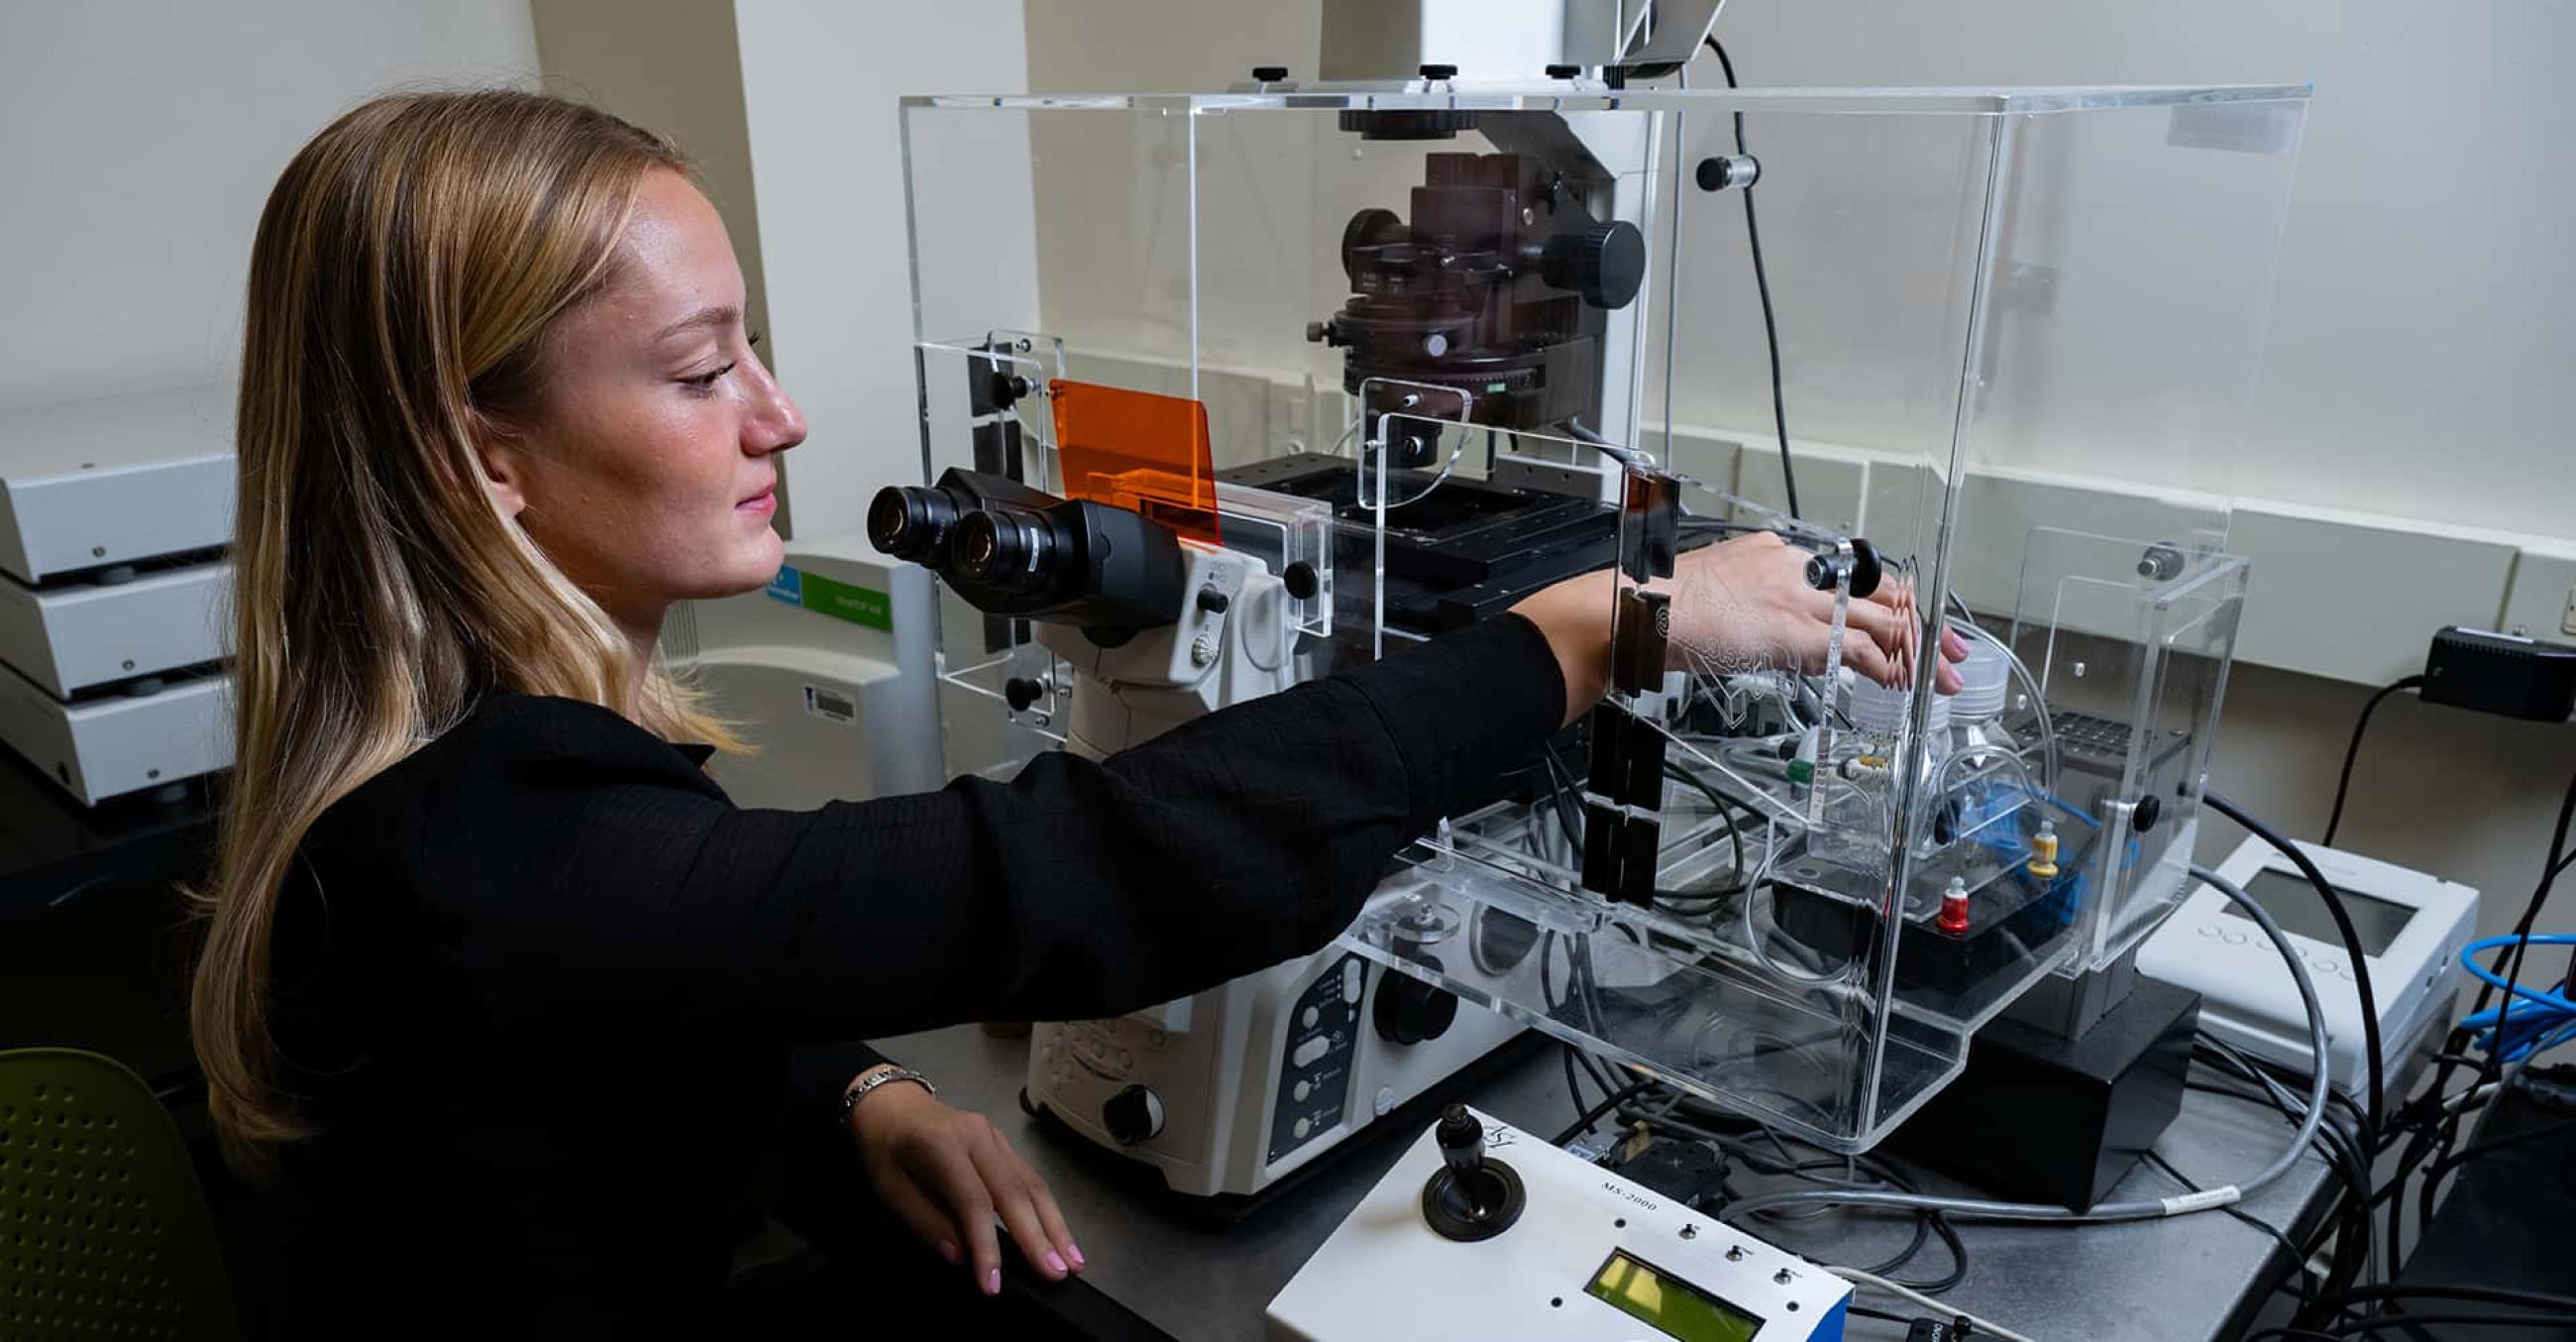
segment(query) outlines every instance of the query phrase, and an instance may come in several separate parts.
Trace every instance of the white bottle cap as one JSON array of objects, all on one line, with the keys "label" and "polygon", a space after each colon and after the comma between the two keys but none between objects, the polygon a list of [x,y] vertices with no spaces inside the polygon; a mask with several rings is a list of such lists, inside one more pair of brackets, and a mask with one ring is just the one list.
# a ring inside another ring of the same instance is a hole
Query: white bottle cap
[{"label": "white bottle cap", "polygon": [[[1851,683],[1848,695],[1848,709],[1854,727],[1868,736],[1893,739],[1905,728],[1910,716],[1911,690],[1885,687],[1865,677],[1856,677]],[[1952,711],[1950,696],[1935,695],[1927,728],[1935,735],[1946,730]]]},{"label": "white bottle cap", "polygon": [[1985,720],[1999,718],[2007,700],[2010,682],[2010,663],[2002,649],[1981,639],[1971,639],[1969,658],[1956,666],[1964,685],[1952,699],[1951,712],[1962,720]]}]

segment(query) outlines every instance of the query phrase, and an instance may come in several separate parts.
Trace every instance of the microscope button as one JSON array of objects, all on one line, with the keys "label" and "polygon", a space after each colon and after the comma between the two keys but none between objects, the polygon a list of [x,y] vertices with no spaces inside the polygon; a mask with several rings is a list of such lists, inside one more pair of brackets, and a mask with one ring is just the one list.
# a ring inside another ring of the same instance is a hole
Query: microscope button
[{"label": "microscope button", "polygon": [[1373,1111],[1375,1116],[1382,1117],[1389,1113],[1395,1106],[1396,1101],[1395,1094],[1391,1087],[1381,1087],[1374,1098]]},{"label": "microscope button", "polygon": [[1307,1029],[1312,1030],[1320,1023],[1320,1010],[1315,1006],[1309,1005],[1304,1010],[1301,1016],[1302,1025]]},{"label": "microscope button", "polygon": [[1302,1139],[1308,1136],[1312,1130],[1312,1125],[1309,1119],[1300,1116],[1292,1126],[1292,1133],[1297,1138]]},{"label": "microscope button", "polygon": [[2339,961],[2330,957],[2311,961],[2312,967],[2319,972],[2330,975],[2339,974],[2343,967]]},{"label": "microscope button", "polygon": [[1308,1080],[1299,1079],[1292,1088],[1292,1097],[1294,1101],[1301,1103],[1308,1099],[1312,1091],[1312,1085]]},{"label": "microscope button", "polygon": [[1357,1004],[1362,997],[1363,983],[1363,972],[1358,960],[1354,958],[1345,961],[1343,969],[1343,998],[1348,1003]]},{"label": "microscope button", "polygon": [[2244,934],[2230,931],[2224,934],[2223,939],[2227,945],[2241,945],[2246,943],[2247,939]]},{"label": "microscope button", "polygon": [[2200,935],[2206,937],[2216,937],[2220,935],[2220,929],[2213,925],[2202,925],[2197,930]]},{"label": "microscope button", "polygon": [[1292,1064],[1301,1068],[1309,1066],[1323,1056],[1328,1046],[1328,1040],[1320,1035],[1307,1039],[1296,1046],[1290,1056]]}]

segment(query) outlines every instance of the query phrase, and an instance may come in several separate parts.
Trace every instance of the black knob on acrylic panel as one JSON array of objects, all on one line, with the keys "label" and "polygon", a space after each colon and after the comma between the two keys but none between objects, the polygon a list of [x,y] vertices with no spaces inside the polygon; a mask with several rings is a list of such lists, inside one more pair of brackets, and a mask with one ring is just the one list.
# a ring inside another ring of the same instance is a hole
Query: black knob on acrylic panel
[{"label": "black knob on acrylic panel", "polygon": [[1551,285],[1576,292],[1591,307],[1613,310],[1623,308],[1634,299],[1644,277],[1646,250],[1641,232],[1630,222],[1596,223],[1580,232],[1554,235],[1545,242],[1541,258],[1541,276]]},{"label": "black knob on acrylic panel", "polygon": [[1552,64],[1545,67],[1545,73],[1548,78],[1566,80],[1578,77],[1581,73],[1582,66],[1570,64]]},{"label": "black knob on acrylic panel", "polygon": [[1425,64],[1419,67],[1419,74],[1423,79],[1433,81],[1442,81],[1454,79],[1458,73],[1458,67],[1453,64]]},{"label": "black knob on acrylic panel", "polygon": [[1749,188],[1759,179],[1760,161],[1749,155],[1719,155],[1705,158],[1695,168],[1695,182],[1702,191],[1713,192],[1737,188]]},{"label": "black knob on acrylic panel", "polygon": [[1023,677],[1007,679],[1004,688],[1006,700],[1014,712],[1024,712],[1042,697],[1044,687],[1037,679]]},{"label": "black knob on acrylic panel", "polygon": [[1851,587],[1852,596],[1857,599],[1864,599],[1874,594],[1883,579],[1884,567],[1880,553],[1873,543],[1864,538],[1854,537],[1851,542],[1854,553],[1854,568]]},{"label": "black knob on acrylic panel", "polygon": [[1281,81],[1287,79],[1289,74],[1289,67],[1274,65],[1253,67],[1251,74],[1255,81],[1264,83]]},{"label": "black knob on acrylic panel", "polygon": [[1113,1095],[1102,1105],[1102,1123],[1113,1138],[1125,1145],[1134,1145],[1157,1136],[1163,1127],[1164,1111],[1159,1096],[1143,1085],[1129,1085]]},{"label": "black knob on acrylic panel", "polygon": [[1290,597],[1302,601],[1312,599],[1319,591],[1319,575],[1312,565],[1301,560],[1288,565],[1281,575],[1284,587]]},{"label": "black knob on acrylic panel", "polygon": [[[1884,577],[1884,563],[1876,547],[1864,538],[1855,538],[1850,542],[1853,550],[1850,593],[1853,599],[1864,599],[1873,594]],[[1818,591],[1830,591],[1835,587],[1837,576],[1834,564],[1827,556],[1817,555],[1809,560],[1805,572],[1806,580]]]},{"label": "black knob on acrylic panel", "polygon": [[1030,395],[1035,389],[1035,384],[1026,376],[1009,372],[997,371],[990,375],[988,393],[991,400],[997,408],[1005,408]]}]

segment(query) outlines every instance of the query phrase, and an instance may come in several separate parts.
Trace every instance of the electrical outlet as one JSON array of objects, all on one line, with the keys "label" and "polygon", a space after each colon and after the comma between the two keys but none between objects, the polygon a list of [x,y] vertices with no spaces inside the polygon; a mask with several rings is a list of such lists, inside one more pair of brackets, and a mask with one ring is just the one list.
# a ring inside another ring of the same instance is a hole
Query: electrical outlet
[{"label": "electrical outlet", "polygon": [[2576,636],[2576,587],[2571,587],[2562,615],[2560,631],[2563,635]]}]

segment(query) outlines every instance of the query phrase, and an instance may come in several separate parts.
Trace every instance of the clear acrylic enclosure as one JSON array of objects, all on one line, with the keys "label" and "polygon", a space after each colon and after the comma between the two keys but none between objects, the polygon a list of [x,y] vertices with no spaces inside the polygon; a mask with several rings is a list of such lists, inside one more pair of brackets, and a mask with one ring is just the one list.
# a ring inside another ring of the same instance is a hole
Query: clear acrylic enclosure
[{"label": "clear acrylic enclosure", "polygon": [[[1065,401],[1100,388],[1153,398],[1113,495],[1152,518],[1205,503],[1192,455],[1215,477],[1212,545],[1251,556],[1288,594],[1275,617],[1305,679],[1489,617],[1551,581],[1615,565],[1611,701],[1504,782],[1498,800],[1422,836],[1345,938],[1364,955],[1841,1150],[1870,1146],[1962,1067],[1970,1034],[2042,979],[2115,963],[2179,900],[2247,573],[2226,547],[2232,462],[2253,386],[2307,89],[1361,92],[1288,87],[1251,95],[907,99],[905,114],[926,484],[958,469],[1106,499],[1065,479]],[[1082,680],[1020,620],[989,615],[951,593],[942,611],[950,732],[1046,748]],[[1798,548],[1831,631],[1820,655],[1755,636],[1748,597],[1693,551],[1727,543]],[[1945,630],[1970,645],[1957,695],[1934,689]]]}]

